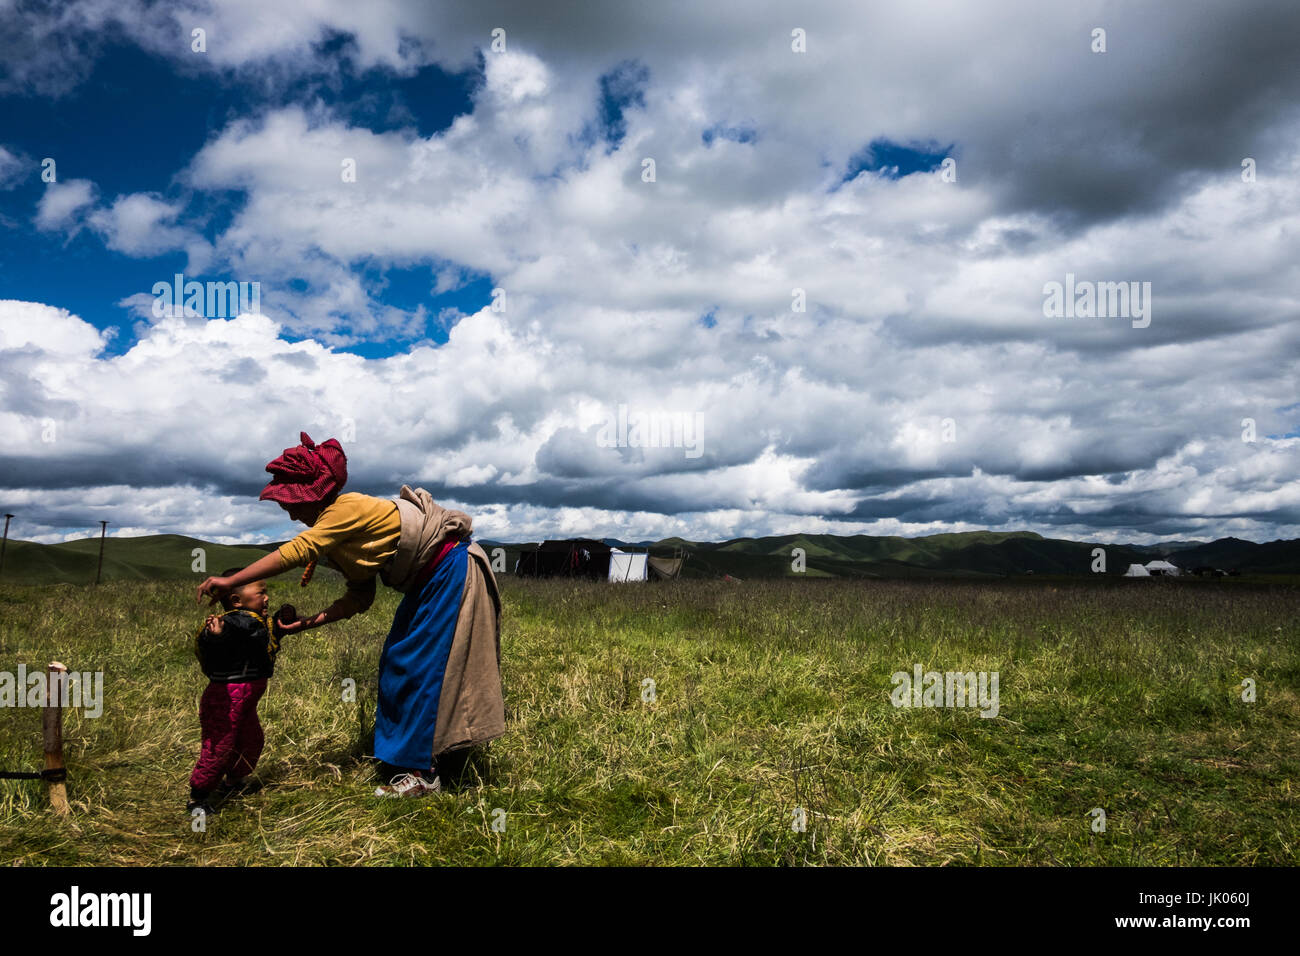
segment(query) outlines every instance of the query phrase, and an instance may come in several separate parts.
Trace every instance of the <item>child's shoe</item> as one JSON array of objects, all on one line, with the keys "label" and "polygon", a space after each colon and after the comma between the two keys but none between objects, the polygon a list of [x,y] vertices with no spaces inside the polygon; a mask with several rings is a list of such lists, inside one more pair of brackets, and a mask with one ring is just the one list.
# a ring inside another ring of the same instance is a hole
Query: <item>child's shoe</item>
[{"label": "child's shoe", "polygon": [[244,796],[256,793],[263,787],[263,782],[251,775],[246,777],[236,779],[226,778],[218,788],[228,796]]},{"label": "child's shoe", "polygon": [[215,811],[213,804],[213,797],[217,791],[210,792],[199,790],[191,786],[189,799],[187,803],[187,811],[192,817],[196,810],[202,810],[205,815],[212,815]]},{"label": "child's shoe", "polygon": [[405,797],[420,797],[441,791],[441,783],[440,778],[430,772],[426,773],[415,771],[394,776],[389,784],[377,788],[374,795],[378,797],[392,798]]},{"label": "child's shoe", "polygon": [[234,787],[229,781],[222,779],[211,792],[209,796],[210,802],[215,805],[219,805],[223,803],[236,792]]}]

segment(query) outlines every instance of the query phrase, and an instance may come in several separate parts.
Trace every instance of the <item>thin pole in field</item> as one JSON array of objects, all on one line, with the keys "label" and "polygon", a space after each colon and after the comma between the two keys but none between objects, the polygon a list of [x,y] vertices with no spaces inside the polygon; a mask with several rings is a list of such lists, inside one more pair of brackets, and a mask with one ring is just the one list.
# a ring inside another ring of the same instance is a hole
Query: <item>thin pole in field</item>
[{"label": "thin pole in field", "polygon": [[3,538],[0,542],[0,575],[3,572],[4,556],[7,549],[7,539],[10,521],[14,515],[7,513],[4,515],[5,522]]},{"label": "thin pole in field", "polygon": [[[43,717],[43,744],[46,770],[64,770],[62,735],[62,709],[66,695],[67,679],[67,667],[56,660],[47,666],[47,691]],[[63,775],[57,775],[49,784],[51,805],[58,815],[67,815],[70,811]]]},{"label": "thin pole in field", "polygon": [[102,567],[107,521],[101,520],[101,546],[99,552],[99,560],[95,582],[95,586],[100,583]]}]

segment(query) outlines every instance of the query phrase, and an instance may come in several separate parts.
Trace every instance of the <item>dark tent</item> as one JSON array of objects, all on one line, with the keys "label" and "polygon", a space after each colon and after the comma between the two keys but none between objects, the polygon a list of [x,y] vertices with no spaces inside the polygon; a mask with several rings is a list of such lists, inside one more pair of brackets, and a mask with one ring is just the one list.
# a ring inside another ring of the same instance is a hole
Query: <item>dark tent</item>
[{"label": "dark tent", "polygon": [[[514,569],[516,575],[528,577],[575,577],[596,580],[610,580],[612,552],[611,546],[599,540],[579,538],[573,539],[543,541],[540,545],[523,549]],[[680,577],[686,554],[682,548],[675,548],[672,557],[657,557],[646,555],[645,574],[637,580],[670,580]],[[616,565],[614,580],[624,580],[623,573]],[[620,560],[624,560],[624,555],[639,555],[645,552],[620,552]]]},{"label": "dark tent", "polygon": [[516,567],[516,573],[521,576],[544,577],[560,576],[589,578],[599,580],[608,579],[611,548],[603,542],[591,539],[543,541],[535,550],[523,550]]}]

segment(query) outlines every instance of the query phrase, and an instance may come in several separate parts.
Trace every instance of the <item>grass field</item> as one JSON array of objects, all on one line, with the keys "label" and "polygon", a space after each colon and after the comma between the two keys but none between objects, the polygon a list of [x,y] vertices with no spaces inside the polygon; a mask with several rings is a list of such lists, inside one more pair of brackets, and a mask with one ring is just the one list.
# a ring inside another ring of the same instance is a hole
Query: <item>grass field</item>
[{"label": "grass field", "polygon": [[[64,719],[72,816],[53,817],[41,783],[0,781],[0,864],[753,864],[1295,865],[1300,854],[1300,630],[1297,587],[1197,581],[1015,582],[793,580],[614,585],[504,578],[503,667],[509,733],[471,762],[456,791],[423,800],[378,802],[369,751],[378,656],[398,596],[385,590],[369,613],[289,640],[260,711],[267,733],[262,792],[227,803],[202,833],[193,833],[183,805],[199,739],[197,701],[205,682],[190,653],[190,638],[201,616],[188,586],[154,582],[0,588],[0,671],[60,659],[75,671],[104,671],[104,713],[96,720],[70,709]],[[1000,712],[990,719],[971,709],[894,708],[890,674],[923,669],[999,672]],[[39,710],[0,709],[0,769],[37,769],[41,754]],[[288,576],[273,581],[272,600],[313,610],[329,601],[329,579],[313,583],[306,598]],[[1090,810],[1105,810],[1105,832],[1093,832]],[[1255,679],[1258,699],[1242,701],[1241,683]],[[342,700],[346,678],[357,681],[357,702]],[[796,808],[806,813],[806,832],[792,829]],[[642,700],[645,679],[654,680],[655,700]]]}]

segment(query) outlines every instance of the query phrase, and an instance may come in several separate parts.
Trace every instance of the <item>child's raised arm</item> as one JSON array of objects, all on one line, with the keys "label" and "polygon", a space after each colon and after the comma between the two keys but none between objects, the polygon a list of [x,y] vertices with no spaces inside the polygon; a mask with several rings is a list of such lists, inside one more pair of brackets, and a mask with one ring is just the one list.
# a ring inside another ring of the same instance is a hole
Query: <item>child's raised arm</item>
[{"label": "child's raised arm", "polygon": [[273,551],[229,578],[209,577],[198,587],[196,602],[200,604],[205,594],[210,596],[214,602],[218,596],[218,592],[225,592],[252,582],[280,574],[283,570],[278,551]]}]

